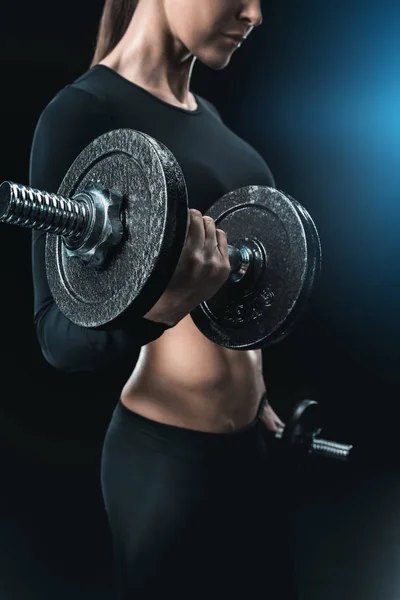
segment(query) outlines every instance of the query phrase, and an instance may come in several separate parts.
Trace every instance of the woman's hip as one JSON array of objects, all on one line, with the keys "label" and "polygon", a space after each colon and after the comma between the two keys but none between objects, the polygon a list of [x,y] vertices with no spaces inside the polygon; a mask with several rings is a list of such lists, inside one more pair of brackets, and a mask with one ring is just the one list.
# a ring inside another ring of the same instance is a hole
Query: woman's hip
[{"label": "woman's hip", "polygon": [[213,581],[222,583],[225,577],[239,573],[243,584],[267,564],[271,567],[276,562],[275,570],[287,562],[283,515],[278,514],[281,505],[277,499],[277,487],[266,445],[263,424],[258,420],[236,434],[213,434],[185,429],[151,421],[130,411],[119,402],[116,407],[104,440],[101,467],[102,490],[120,572],[131,590],[151,589],[154,573],[165,582],[169,581],[176,591],[177,581],[185,585],[195,578],[214,577]]}]

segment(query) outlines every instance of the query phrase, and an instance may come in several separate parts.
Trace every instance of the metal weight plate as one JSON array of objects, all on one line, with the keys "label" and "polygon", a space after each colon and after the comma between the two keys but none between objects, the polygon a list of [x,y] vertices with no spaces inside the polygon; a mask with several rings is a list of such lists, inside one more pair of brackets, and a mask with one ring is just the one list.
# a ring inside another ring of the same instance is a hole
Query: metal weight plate
[{"label": "metal weight plate", "polygon": [[310,471],[312,467],[311,455],[310,451],[312,446],[313,438],[321,432],[323,424],[322,412],[319,403],[313,400],[306,399],[297,403],[289,420],[288,419],[281,438],[281,449],[284,455],[290,462],[297,472],[304,474]]},{"label": "metal weight plate", "polygon": [[236,284],[228,280],[211,299],[200,304],[191,314],[194,323],[205,336],[215,343],[224,347],[241,350],[260,349],[265,348],[283,339],[291,330],[307,303],[317,275],[320,262],[320,249],[318,233],[307,212],[280,191],[266,186],[248,186],[228,193],[213,205],[206,214],[215,219],[216,227],[225,231],[229,245],[236,245],[254,239],[261,249],[265,260],[264,269],[255,282],[250,273]]},{"label": "metal weight plate", "polygon": [[307,272],[304,281],[304,286],[296,304],[293,308],[281,330],[276,333],[271,339],[270,345],[278,342],[286,337],[292,330],[298,320],[304,312],[307,307],[310,298],[321,271],[322,261],[322,255],[321,244],[317,228],[313,220],[307,210],[297,201],[287,194],[288,199],[290,200],[297,211],[303,225],[307,241],[308,256],[307,265]]},{"label": "metal weight plate", "polygon": [[99,270],[84,264],[79,258],[67,256],[61,235],[47,234],[46,249],[46,268],[49,285],[56,303],[60,309],[72,322],[85,327],[98,327],[120,318],[144,316],[156,303],[166,288],[175,270],[183,247],[186,231],[188,209],[186,184],[181,169],[174,156],[164,145],[147,135],[131,129],[119,129],[108,132],[94,140],[80,153],[67,172],[58,191],[63,197],[71,197],[82,190],[90,182],[118,190],[124,197],[121,212],[124,234],[121,244],[112,249],[112,256],[106,269]]},{"label": "metal weight plate", "polygon": [[306,399],[299,402],[295,407],[292,414],[285,427],[282,436],[282,442],[285,447],[290,450],[294,449],[300,444],[302,439],[307,439],[317,435],[321,432],[323,425],[322,412],[319,403],[313,400]]}]

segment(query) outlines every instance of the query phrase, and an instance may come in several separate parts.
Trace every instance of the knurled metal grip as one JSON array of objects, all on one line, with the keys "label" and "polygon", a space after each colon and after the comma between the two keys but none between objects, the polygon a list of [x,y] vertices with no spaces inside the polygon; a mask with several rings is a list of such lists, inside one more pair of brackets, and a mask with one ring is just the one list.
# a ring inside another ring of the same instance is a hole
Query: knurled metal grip
[{"label": "knurled metal grip", "polygon": [[104,268],[108,251],[111,247],[118,245],[122,239],[123,233],[123,227],[120,218],[120,213],[123,197],[117,190],[106,189],[91,182],[82,191],[71,198],[66,198],[60,195],[52,194],[11,182],[3,182],[0,187],[0,219],[8,223],[20,226],[44,231],[62,236],[66,254],[70,257],[76,257],[80,259],[86,264],[96,268]]},{"label": "knurled metal grip", "polygon": [[88,213],[89,207],[86,202],[79,202],[62,196],[21,185],[7,180],[0,185],[0,221],[23,227],[36,229],[64,236],[65,238],[80,236],[87,226],[89,217]]},{"label": "knurled metal grip", "polygon": [[348,445],[330,441],[318,438],[314,438],[311,443],[310,452],[313,454],[339,460],[346,462],[349,458],[351,452],[353,448],[353,445]]}]

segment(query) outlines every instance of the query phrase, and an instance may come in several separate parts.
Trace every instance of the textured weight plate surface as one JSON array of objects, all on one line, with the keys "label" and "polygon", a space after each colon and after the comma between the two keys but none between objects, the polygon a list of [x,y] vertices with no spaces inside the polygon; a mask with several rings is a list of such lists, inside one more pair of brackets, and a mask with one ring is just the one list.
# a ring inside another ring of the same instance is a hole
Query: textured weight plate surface
[{"label": "textured weight plate surface", "polygon": [[310,293],[311,273],[315,273],[314,245],[304,226],[305,220],[289,198],[278,190],[264,186],[248,186],[228,193],[213,205],[206,214],[214,219],[217,227],[225,231],[229,245],[245,244],[247,239],[254,239],[263,251],[265,258],[265,268],[257,281],[252,281],[251,273],[237,283],[226,282],[211,299],[199,305],[191,314],[193,321],[202,333],[214,343],[229,348],[246,350],[264,348],[282,339],[294,322],[294,316],[298,314],[299,302],[302,306]]},{"label": "textured weight plate surface", "polygon": [[308,253],[307,270],[304,282],[304,286],[296,304],[281,329],[277,331],[275,336],[272,336],[270,344],[278,342],[291,333],[298,320],[305,311],[321,271],[322,261],[322,253],[320,240],[317,228],[313,220],[307,210],[297,201],[287,194],[294,207],[297,211],[302,221],[306,237]]},{"label": "textured weight plate surface", "polygon": [[120,317],[138,318],[144,316],[156,303],[166,288],[175,270],[183,247],[186,231],[188,206],[186,185],[181,169],[174,156],[164,145],[147,135],[131,129],[117,129],[102,135],[89,144],[78,156],[67,172],[58,191],[60,195],[70,198],[83,190],[90,181],[107,188],[114,188],[124,195],[121,217],[124,228],[123,240],[119,246],[111,250],[111,258],[106,269],[100,270],[84,264],[78,257],[68,257],[61,236],[47,234],[46,249],[46,269],[50,287],[56,303],[64,314],[74,323],[87,327],[96,327],[110,322]]}]

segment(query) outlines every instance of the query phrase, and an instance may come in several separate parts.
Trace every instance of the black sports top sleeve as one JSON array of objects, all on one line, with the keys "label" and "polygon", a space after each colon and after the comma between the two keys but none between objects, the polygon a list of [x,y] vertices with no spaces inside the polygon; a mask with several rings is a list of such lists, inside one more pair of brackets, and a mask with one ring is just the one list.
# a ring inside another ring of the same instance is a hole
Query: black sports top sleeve
[{"label": "black sports top sleeve", "polygon": [[[45,267],[45,232],[32,230],[32,267],[34,302],[34,321],[37,338],[44,357],[54,367],[65,372],[90,371],[102,368],[123,357],[129,352],[134,353],[142,346],[160,337],[169,326],[142,318],[130,323],[129,331],[125,328],[108,326],[107,330],[86,328],[74,324],[63,314],[55,303],[48,284]],[[29,185],[39,190],[56,193],[68,169],[81,151],[92,141],[100,135],[115,128],[111,117],[104,109],[103,105],[95,96],[72,87],[68,86],[60,94],[56,95],[41,114],[35,129],[30,156]]]}]

